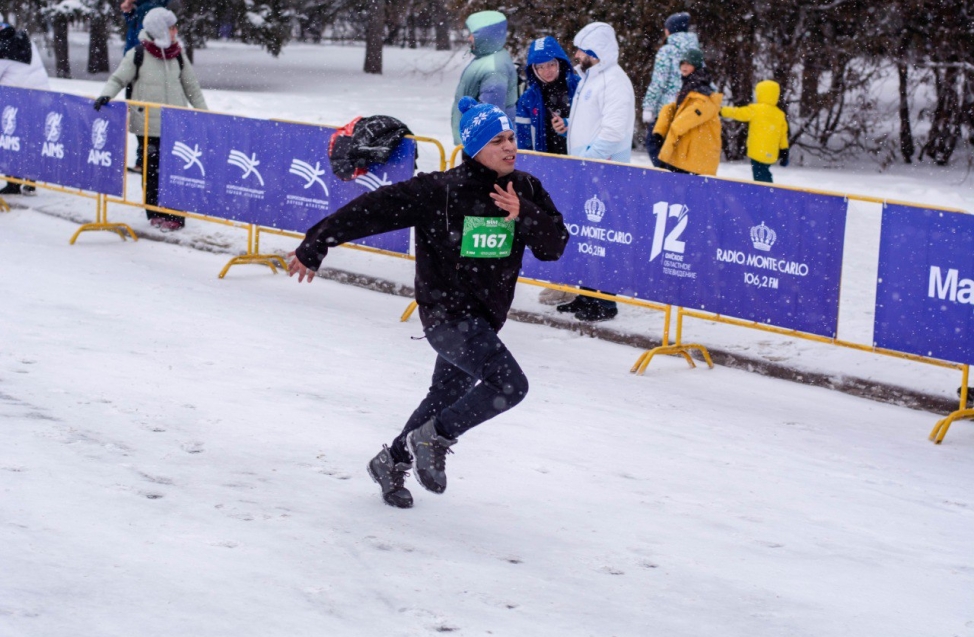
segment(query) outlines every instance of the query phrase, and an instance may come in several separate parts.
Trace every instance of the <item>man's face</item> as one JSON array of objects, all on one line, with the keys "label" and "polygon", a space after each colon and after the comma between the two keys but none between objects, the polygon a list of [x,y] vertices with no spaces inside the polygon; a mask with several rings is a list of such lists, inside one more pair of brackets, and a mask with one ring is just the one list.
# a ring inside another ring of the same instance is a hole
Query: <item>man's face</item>
[{"label": "man's face", "polygon": [[575,61],[580,67],[582,71],[586,71],[599,62],[598,59],[590,56],[581,50],[576,50],[574,57]]},{"label": "man's face", "polygon": [[544,63],[532,65],[535,74],[539,80],[547,84],[554,81],[558,78],[560,71],[560,66],[558,60],[554,59]]},{"label": "man's face", "polygon": [[514,131],[504,131],[493,138],[475,157],[476,161],[493,170],[501,177],[514,172],[517,150]]},{"label": "man's face", "polygon": [[680,63],[680,72],[683,77],[685,77],[692,73],[696,70],[694,66],[686,61]]}]

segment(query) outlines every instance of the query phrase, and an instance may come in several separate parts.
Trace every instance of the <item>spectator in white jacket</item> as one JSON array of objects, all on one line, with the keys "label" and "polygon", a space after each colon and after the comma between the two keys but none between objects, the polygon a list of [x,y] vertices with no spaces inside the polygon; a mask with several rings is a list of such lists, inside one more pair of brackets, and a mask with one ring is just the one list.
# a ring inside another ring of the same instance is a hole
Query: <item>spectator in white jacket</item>
[{"label": "spectator in white jacket", "polygon": [[[19,30],[8,24],[0,22],[0,86],[8,86],[20,88],[49,90],[48,76],[39,52],[25,30]],[[32,193],[35,189],[30,186],[21,187],[21,184],[8,181],[5,187],[0,190],[0,195],[15,195]]]},{"label": "spectator in white jacket", "polygon": [[[614,30],[608,23],[594,22],[584,27],[574,38],[575,57],[582,78],[576,90],[567,124],[557,117],[552,120],[555,131],[563,134],[567,129],[568,154],[578,157],[626,162],[630,161],[635,122],[635,93],[630,79],[618,64],[619,48]],[[590,322],[610,320],[618,314],[616,302],[579,295],[571,302],[556,306],[559,312],[572,313],[577,320]]]},{"label": "spectator in white jacket", "polygon": [[562,132],[567,130],[569,154],[580,157],[626,162],[630,160],[635,121],[635,95],[630,79],[618,64],[619,48],[614,30],[608,23],[596,22],[585,26],[573,39],[577,50],[574,56],[582,77],[575,94],[567,124],[561,123]]}]

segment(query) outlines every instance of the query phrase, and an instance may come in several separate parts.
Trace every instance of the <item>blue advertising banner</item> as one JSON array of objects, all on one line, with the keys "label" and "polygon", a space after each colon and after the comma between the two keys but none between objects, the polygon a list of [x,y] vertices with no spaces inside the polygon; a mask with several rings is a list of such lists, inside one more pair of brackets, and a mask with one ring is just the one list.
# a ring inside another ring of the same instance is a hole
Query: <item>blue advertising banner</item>
[{"label": "blue advertising banner", "polygon": [[882,219],[874,333],[875,346],[882,348],[966,364],[974,363],[974,215],[895,205],[885,205]]},{"label": "blue advertising banner", "polygon": [[539,177],[565,218],[573,238],[563,259],[549,264],[526,258],[523,276],[572,285],[581,285],[607,292],[686,307],[831,337],[836,335],[846,203],[842,198],[676,174],[635,167],[525,154],[518,157],[518,167]]},{"label": "blue advertising banner", "polygon": [[99,111],[94,111],[91,99],[47,91],[0,87],[0,173],[22,178],[118,196],[123,194],[126,129],[126,108],[124,103],[109,104]]},{"label": "blue advertising banner", "polygon": [[[370,167],[368,174],[353,181],[342,181],[332,173],[328,156],[328,145],[335,128],[227,116],[191,110],[163,109],[162,116],[159,201],[161,206],[296,232],[303,232],[326,216],[365,192],[413,177],[415,140],[404,139],[387,164]],[[401,253],[409,253],[409,230],[402,230],[360,240],[355,243]]]}]

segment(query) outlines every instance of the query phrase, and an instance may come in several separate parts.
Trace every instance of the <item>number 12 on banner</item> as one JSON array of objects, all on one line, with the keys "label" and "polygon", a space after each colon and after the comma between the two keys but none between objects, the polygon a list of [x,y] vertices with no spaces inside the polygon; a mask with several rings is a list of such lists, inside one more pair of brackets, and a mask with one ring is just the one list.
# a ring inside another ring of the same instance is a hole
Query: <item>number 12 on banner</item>
[{"label": "number 12 on banner", "polygon": [[[653,205],[653,213],[656,217],[650,262],[659,256],[663,250],[674,253],[683,254],[685,250],[685,242],[679,239],[686,228],[688,221],[688,208],[683,204],[670,204],[662,200]],[[666,234],[667,217],[673,217],[678,219],[677,223],[670,232]]]}]

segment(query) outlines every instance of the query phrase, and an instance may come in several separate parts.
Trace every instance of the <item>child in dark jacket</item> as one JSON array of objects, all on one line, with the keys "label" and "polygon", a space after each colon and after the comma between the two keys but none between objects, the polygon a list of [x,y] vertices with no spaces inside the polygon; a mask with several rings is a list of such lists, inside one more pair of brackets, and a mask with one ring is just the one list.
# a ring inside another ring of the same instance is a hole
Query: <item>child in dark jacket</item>
[{"label": "child in dark jacket", "polygon": [[554,131],[551,120],[554,115],[567,119],[578,82],[580,78],[573,68],[567,55],[554,37],[547,36],[531,42],[527,58],[527,88],[518,100],[516,114],[517,143],[519,149],[558,154],[567,154],[567,137]]},{"label": "child in dark jacket", "polygon": [[785,114],[777,105],[780,94],[780,87],[777,82],[766,80],[756,84],[756,102],[742,107],[723,107],[719,113],[723,117],[749,123],[747,146],[748,156],[751,160],[754,180],[760,182],[773,183],[770,166],[780,159],[780,166],[786,167],[789,161],[788,127]]}]

